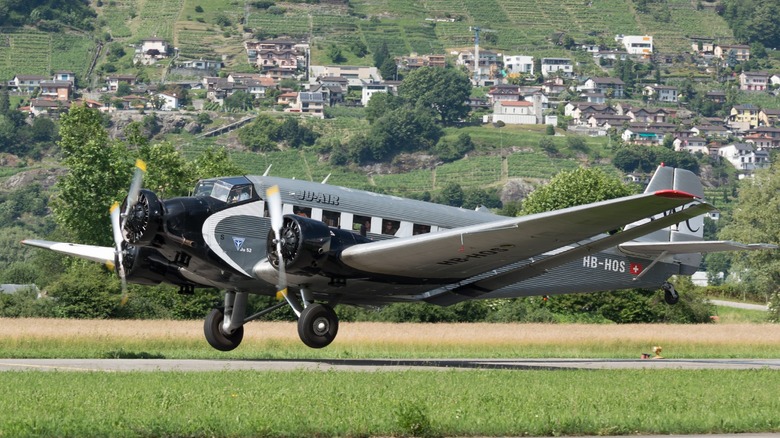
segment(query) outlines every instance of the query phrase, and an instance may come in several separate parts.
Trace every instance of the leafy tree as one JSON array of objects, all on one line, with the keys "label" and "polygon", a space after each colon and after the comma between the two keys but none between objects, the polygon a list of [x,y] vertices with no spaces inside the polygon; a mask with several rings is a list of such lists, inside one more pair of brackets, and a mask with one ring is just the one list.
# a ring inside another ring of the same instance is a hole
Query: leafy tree
[{"label": "leafy tree", "polygon": [[397,64],[393,58],[389,57],[383,62],[379,69],[381,76],[384,80],[397,80],[398,71]]},{"label": "leafy tree", "polygon": [[167,198],[186,195],[193,186],[198,178],[192,174],[192,169],[187,164],[185,160],[171,142],[165,142],[142,146],[139,152],[140,157],[149,164],[144,181],[144,186],[155,192],[160,198]]},{"label": "leafy tree", "polygon": [[[732,222],[724,227],[719,234],[720,238],[751,243],[756,242],[772,243],[776,244],[780,243],[780,199],[777,195],[780,191],[780,163],[774,162],[770,168],[757,171],[754,178],[741,181],[739,187],[739,195],[732,212]],[[733,271],[740,275],[743,283],[752,291],[768,300],[772,292],[776,292],[780,283],[780,253],[776,251],[765,251],[738,252],[732,254]]]},{"label": "leafy tree", "polygon": [[103,125],[103,119],[99,111],[82,106],[73,106],[67,114],[63,115],[60,128],[61,139],[59,145],[63,153],[63,163],[69,170],[58,182],[58,195],[53,201],[53,209],[56,219],[68,229],[73,230],[79,242],[90,244],[108,245],[113,241],[108,210],[112,203],[124,197],[131,178],[132,167],[127,148],[123,145],[111,142]]},{"label": "leafy tree", "polygon": [[416,108],[421,108],[432,112],[445,124],[452,124],[466,117],[469,111],[466,103],[470,95],[471,84],[466,74],[462,71],[451,68],[422,67],[413,71],[406,76],[399,87],[399,95]]},{"label": "leafy tree", "polygon": [[91,262],[81,262],[74,265],[54,283],[49,286],[48,290],[51,297],[56,299],[57,304],[54,310],[55,315],[60,317],[77,318],[102,319],[110,317],[120,303],[121,287],[117,279],[106,275],[102,267]]},{"label": "leafy tree", "polygon": [[129,84],[125,82],[121,82],[117,87],[116,93],[115,93],[117,97],[121,97],[126,96],[132,94],[132,88]]},{"label": "leafy tree", "polygon": [[398,153],[407,151],[430,150],[436,143],[442,135],[442,131],[428,112],[420,110],[409,110],[406,106],[388,113],[373,123],[364,144],[364,151],[360,154],[362,162],[375,160],[382,161]]},{"label": "leafy tree", "polygon": [[8,88],[4,86],[0,86],[0,115],[6,115],[10,109],[10,100]]},{"label": "leafy tree", "polygon": [[599,169],[595,168],[579,168],[574,170],[559,172],[548,184],[536,189],[524,200],[521,214],[524,215],[549,211],[630,195],[632,191],[630,187],[624,184],[618,179],[609,176]]},{"label": "leafy tree", "polygon": [[244,175],[246,171],[234,163],[230,158],[226,149],[223,147],[219,148],[208,148],[198,157],[193,162],[189,163],[190,169],[190,173],[199,179],[233,175]]},{"label": "leafy tree", "polygon": [[390,56],[389,50],[386,41],[383,41],[380,47],[374,51],[373,58],[374,66],[379,69]]},{"label": "leafy tree", "polygon": [[224,104],[225,109],[230,110],[248,110],[252,108],[254,103],[254,99],[251,94],[243,91],[237,91],[232,94],[224,99]]},{"label": "leafy tree", "polygon": [[339,47],[334,44],[331,44],[327,51],[327,57],[334,63],[341,63],[346,61],[346,58],[344,57],[340,47]]},{"label": "leafy tree", "polygon": [[404,103],[402,99],[390,93],[374,93],[371,97],[366,107],[365,114],[368,121],[372,123],[383,116],[387,113],[401,107]]},{"label": "leafy tree", "polygon": [[242,128],[238,132],[238,138],[242,145],[250,148],[255,151],[266,152],[278,149],[277,143],[273,139],[277,137],[279,125],[272,117],[262,114],[255,119],[252,123]]},{"label": "leafy tree", "polygon": [[440,193],[436,198],[436,202],[446,205],[457,207],[462,206],[464,201],[464,192],[462,188],[459,184],[455,183],[449,183],[442,189]]}]

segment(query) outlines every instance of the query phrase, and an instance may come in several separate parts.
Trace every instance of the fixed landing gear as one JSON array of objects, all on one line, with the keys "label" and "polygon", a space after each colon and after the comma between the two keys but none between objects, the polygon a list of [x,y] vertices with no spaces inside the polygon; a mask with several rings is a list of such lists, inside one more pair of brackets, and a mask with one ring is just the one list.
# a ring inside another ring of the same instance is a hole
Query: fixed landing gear
[{"label": "fixed landing gear", "polygon": [[666,282],[661,286],[664,291],[664,299],[667,304],[672,305],[676,304],[679,300],[679,295],[675,289],[673,284],[669,283],[670,282]]},{"label": "fixed landing gear", "polygon": [[298,317],[298,334],[303,343],[312,348],[323,348],[330,344],[337,335],[339,322],[338,317],[330,305],[314,303],[302,289],[301,294],[303,298],[303,310],[295,297],[288,296],[286,301],[281,302],[248,317],[245,317],[248,294],[244,292],[227,292],[225,296],[225,306],[221,308],[213,308],[204,321],[204,332],[206,339],[211,346],[220,351],[230,351],[238,347],[243,338],[244,330],[244,324],[289,304]]},{"label": "fixed landing gear", "polygon": [[221,308],[215,308],[207,315],[204,325],[204,330],[205,336],[209,344],[216,349],[222,351],[230,351],[236,348],[241,342],[243,338],[244,329],[243,325],[234,330],[232,333],[225,333],[222,328],[224,317],[224,310]]},{"label": "fixed landing gear", "polygon": [[308,346],[312,348],[322,348],[330,344],[335,338],[338,331],[338,318],[333,309],[329,306],[321,304],[310,304],[301,312],[298,322],[298,331],[300,339]]}]

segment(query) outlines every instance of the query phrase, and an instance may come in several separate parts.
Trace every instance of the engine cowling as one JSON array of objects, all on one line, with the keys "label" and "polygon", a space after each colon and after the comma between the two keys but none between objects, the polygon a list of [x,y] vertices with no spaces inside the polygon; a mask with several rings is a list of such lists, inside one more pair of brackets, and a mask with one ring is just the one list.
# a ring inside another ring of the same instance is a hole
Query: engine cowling
[{"label": "engine cowling", "polygon": [[[319,273],[330,252],[332,233],[329,227],[322,222],[315,220],[295,215],[285,215],[280,233],[282,244],[281,252],[285,263],[285,269],[289,274],[311,276]],[[267,249],[268,259],[271,264],[278,268],[279,262],[274,233],[271,229],[267,241]]]},{"label": "engine cowling", "polygon": [[[136,246],[145,246],[151,244],[159,230],[161,225],[163,212],[162,205],[158,197],[150,190],[142,189],[139,194],[138,202],[133,206],[124,222],[124,227],[122,231],[127,242]],[[127,200],[122,206],[122,211],[124,210]]]}]

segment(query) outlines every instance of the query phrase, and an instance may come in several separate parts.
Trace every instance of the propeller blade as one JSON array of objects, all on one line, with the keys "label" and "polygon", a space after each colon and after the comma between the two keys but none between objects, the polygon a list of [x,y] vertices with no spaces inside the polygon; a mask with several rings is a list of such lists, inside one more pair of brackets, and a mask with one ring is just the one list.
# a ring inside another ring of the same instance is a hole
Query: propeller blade
[{"label": "propeller blade", "polygon": [[125,305],[127,301],[127,288],[126,275],[124,265],[122,246],[124,239],[122,233],[120,222],[119,203],[115,202],[110,209],[111,220],[114,240],[115,244],[115,251],[116,259],[118,262],[116,269],[121,281],[122,291],[121,305]]},{"label": "propeller blade", "polygon": [[266,200],[268,204],[268,209],[271,221],[271,225],[274,232],[276,243],[276,248],[278,260],[278,285],[277,299],[288,299],[287,294],[287,281],[285,267],[282,250],[282,245],[281,230],[283,223],[282,205],[279,187],[275,185],[267,189],[266,194]]},{"label": "propeller blade", "polygon": [[127,203],[124,215],[125,221],[131,210],[138,201],[141,188],[143,181],[143,175],[146,171],[146,163],[142,160],[138,159],[136,161],[134,174],[128,194],[127,199]]}]

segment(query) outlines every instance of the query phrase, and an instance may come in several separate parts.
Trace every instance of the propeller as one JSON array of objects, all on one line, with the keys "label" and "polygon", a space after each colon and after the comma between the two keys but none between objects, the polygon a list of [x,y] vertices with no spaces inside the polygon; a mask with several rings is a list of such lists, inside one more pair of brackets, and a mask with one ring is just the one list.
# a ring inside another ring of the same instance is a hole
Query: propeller
[{"label": "propeller", "polygon": [[121,305],[125,305],[128,299],[126,273],[124,262],[124,255],[122,245],[125,240],[123,231],[127,222],[129,214],[138,202],[141,188],[143,181],[143,175],[146,171],[146,163],[138,158],[135,164],[135,169],[133,179],[131,183],[127,198],[127,204],[124,213],[120,214],[120,204],[116,201],[110,209],[112,227],[116,258],[118,263],[117,270],[120,277],[122,288],[122,292]]},{"label": "propeller", "polygon": [[267,189],[266,194],[266,199],[268,203],[268,208],[271,221],[271,225],[275,236],[276,250],[278,258],[278,285],[277,299],[283,298],[289,301],[287,287],[287,282],[284,259],[282,249],[283,240],[281,234],[283,222],[282,206],[279,186],[275,185]]}]

